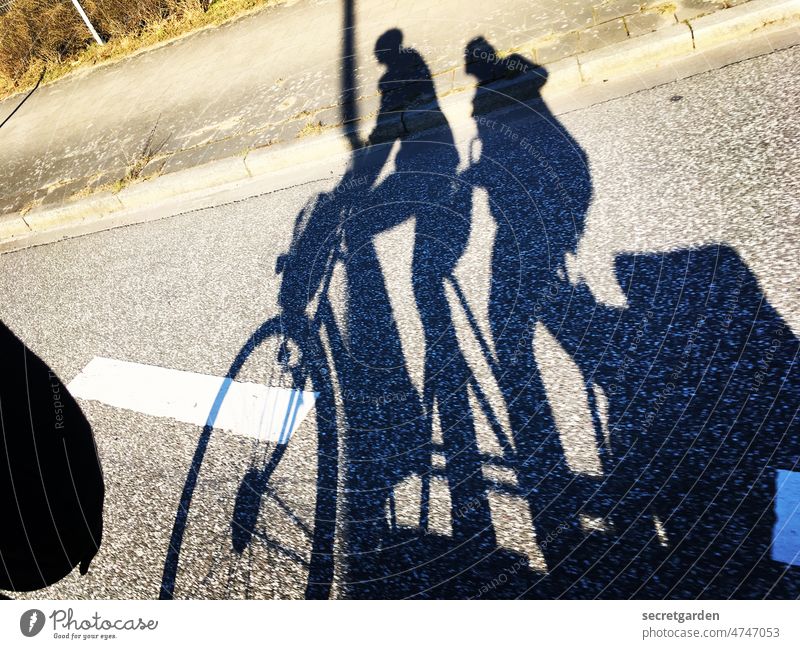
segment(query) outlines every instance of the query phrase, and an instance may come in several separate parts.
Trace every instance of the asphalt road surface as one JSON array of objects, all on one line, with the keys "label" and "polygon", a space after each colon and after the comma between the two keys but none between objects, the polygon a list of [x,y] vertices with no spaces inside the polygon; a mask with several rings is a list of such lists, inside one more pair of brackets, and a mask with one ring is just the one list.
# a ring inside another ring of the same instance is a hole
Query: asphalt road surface
[{"label": "asphalt road surface", "polygon": [[351,161],[343,174],[212,208],[3,255],[0,259],[0,318],[70,386],[93,429],[106,481],[103,543],[86,576],[75,571],[55,585],[27,596],[55,598],[549,597],[800,597],[798,374],[798,125],[800,48],[794,48],[554,118],[541,104],[491,114],[454,135],[445,123],[424,138],[380,147]]}]

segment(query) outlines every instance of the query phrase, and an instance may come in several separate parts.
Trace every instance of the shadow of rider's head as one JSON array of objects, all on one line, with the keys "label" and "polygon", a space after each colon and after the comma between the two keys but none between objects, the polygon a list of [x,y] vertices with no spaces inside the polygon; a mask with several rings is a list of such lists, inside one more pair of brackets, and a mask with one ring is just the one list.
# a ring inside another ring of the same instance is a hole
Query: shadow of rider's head
[{"label": "shadow of rider's head", "polygon": [[547,78],[547,73],[545,69],[517,54],[513,54],[503,57],[484,37],[480,36],[471,40],[465,48],[464,55],[465,73],[475,77],[479,85],[485,84],[502,79],[514,77],[522,74],[535,73],[534,78],[538,89],[543,86]]},{"label": "shadow of rider's head", "polygon": [[377,40],[375,45],[374,52],[375,57],[380,63],[389,66],[394,59],[395,60],[402,51],[402,47],[403,35],[402,31],[396,28],[392,28],[383,33]]}]

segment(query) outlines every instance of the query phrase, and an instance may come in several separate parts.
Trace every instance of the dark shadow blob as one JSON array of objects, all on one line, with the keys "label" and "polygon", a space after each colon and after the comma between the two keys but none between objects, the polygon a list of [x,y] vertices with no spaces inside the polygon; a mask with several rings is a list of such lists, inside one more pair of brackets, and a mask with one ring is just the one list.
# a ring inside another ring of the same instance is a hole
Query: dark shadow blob
[{"label": "dark shadow blob", "polygon": [[[800,345],[788,326],[766,300],[752,274],[731,247],[713,246],[698,249],[618,258],[617,275],[629,301],[626,310],[604,307],[576,288],[571,299],[553,307],[577,325],[559,330],[559,342],[571,352],[595,393],[607,406],[603,417],[610,446],[604,460],[605,475],[590,493],[582,482],[543,481],[531,503],[546,502],[602,522],[603,529],[557,528],[555,533],[567,536],[546,576],[530,569],[527,558],[503,547],[479,556],[451,537],[399,529],[381,552],[381,570],[361,596],[444,598],[797,598],[800,594],[800,568],[772,559],[777,470],[796,470],[800,461],[800,430],[796,418],[800,384],[796,366]],[[542,460],[538,452],[516,470],[522,487],[526,470]],[[534,522],[540,512],[532,508]],[[543,538],[537,526],[540,548]]]},{"label": "dark shadow blob", "polygon": [[[771,559],[777,470],[796,470],[800,456],[800,430],[796,418],[800,384],[797,371],[798,339],[764,297],[756,279],[732,248],[720,245],[657,255],[624,256],[617,260],[617,276],[627,295],[628,307],[615,318],[593,321],[590,341],[574,352],[608,399],[608,434],[611,452],[606,467],[608,476],[598,496],[597,512],[603,511],[612,529],[587,541],[588,554],[579,546],[565,566],[573,579],[560,582],[566,596],[717,598],[797,597],[800,593],[800,569]],[[574,301],[569,310],[570,321],[589,322],[588,302]]]},{"label": "dark shadow blob", "polygon": [[21,591],[39,589],[55,583],[79,565],[81,574],[85,574],[101,543],[103,518],[104,482],[91,428],[83,413],[62,382],[42,360],[34,354],[4,325],[0,322],[0,356],[2,360],[0,383],[0,523],[0,588]]}]

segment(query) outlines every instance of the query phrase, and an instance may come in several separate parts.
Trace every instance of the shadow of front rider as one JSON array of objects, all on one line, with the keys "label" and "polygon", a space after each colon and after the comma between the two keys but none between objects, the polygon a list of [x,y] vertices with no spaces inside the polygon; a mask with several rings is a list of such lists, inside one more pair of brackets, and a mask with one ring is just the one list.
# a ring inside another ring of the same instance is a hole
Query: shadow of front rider
[{"label": "shadow of front rider", "polygon": [[[446,258],[436,246],[441,240],[441,219],[432,216],[450,196],[458,158],[446,120],[437,106],[430,73],[418,52],[402,46],[402,33],[391,29],[376,42],[375,54],[386,70],[380,81],[381,103],[377,122],[365,149],[355,152],[346,173],[334,189],[322,195],[298,217],[291,254],[279,261],[283,277],[279,300],[290,330],[308,329],[313,340],[323,323],[307,318],[306,311],[320,292],[325,293],[337,266],[343,270],[345,322],[339,323],[331,316],[324,323],[341,398],[343,414],[343,472],[348,502],[344,503],[344,523],[347,527],[347,591],[354,596],[378,595],[381,575],[391,573],[391,566],[382,566],[381,550],[388,545],[387,508],[392,509],[393,488],[410,474],[428,476],[430,464],[430,424],[424,425],[420,397],[410,380],[383,272],[375,246],[376,236],[416,216],[416,235],[413,266],[415,294],[425,327],[429,351],[440,337],[450,335],[443,345],[450,354],[456,347],[439,278],[451,270],[464,244],[460,244],[454,257]],[[401,140],[394,162],[394,171],[375,187],[396,140],[404,133],[402,123],[417,106],[443,125],[436,141]],[[465,224],[456,222],[444,239],[452,244]],[[426,363],[426,378],[439,374]],[[468,228],[458,236],[465,241]],[[425,407],[428,422],[431,408]]]},{"label": "shadow of front rider", "polygon": [[[436,415],[441,432],[441,447],[434,445],[433,450],[443,452],[451,500],[452,530],[454,539],[484,539],[493,545],[491,519],[482,478],[480,460],[468,392],[470,371],[459,346],[446,293],[446,285],[463,254],[470,234],[469,187],[458,179],[459,158],[450,126],[438,102],[430,72],[419,53],[403,44],[401,31],[393,29],[382,35],[376,44],[375,57],[387,68],[380,80],[381,103],[376,125],[370,139],[381,167],[387,163],[392,146],[398,140],[393,172],[373,189],[367,221],[378,219],[388,227],[414,219],[414,242],[412,264],[413,293],[424,332],[425,351],[422,400],[425,418],[425,435],[430,441]],[[421,528],[427,528],[426,511],[430,476],[426,473],[423,477]],[[426,130],[422,136],[403,136],[404,131],[416,132],[421,126]]]}]

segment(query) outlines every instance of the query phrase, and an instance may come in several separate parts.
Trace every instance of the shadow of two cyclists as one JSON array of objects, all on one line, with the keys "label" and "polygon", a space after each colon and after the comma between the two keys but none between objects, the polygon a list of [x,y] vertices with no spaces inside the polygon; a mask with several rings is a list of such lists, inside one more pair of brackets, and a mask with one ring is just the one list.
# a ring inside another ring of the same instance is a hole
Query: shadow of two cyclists
[{"label": "shadow of two cyclists", "polygon": [[[585,284],[570,282],[564,258],[576,251],[593,191],[585,153],[540,99],[505,113],[482,114],[481,102],[497,80],[523,72],[538,91],[547,77],[544,70],[517,56],[503,58],[480,37],[466,47],[465,70],[479,82],[473,106],[480,154],[463,169],[453,134],[437,100],[430,71],[419,53],[404,45],[399,30],[389,30],[376,43],[376,58],[387,70],[380,80],[380,111],[365,149],[354,154],[348,171],[332,191],[321,195],[298,218],[291,252],[281,260],[280,306],[288,330],[316,343],[309,374],[320,397],[315,408],[320,442],[315,536],[307,596],[328,597],[333,579],[333,521],[342,516],[345,595],[353,597],[578,597],[779,595],[791,591],[785,566],[770,561],[775,469],[796,464],[797,441],[787,400],[798,390],[790,367],[798,342],[763,298],[755,279],[732,249],[721,247],[618,258],[616,275],[629,300],[626,310],[598,304]],[[591,422],[590,442],[599,470],[582,471],[570,464],[553,402],[556,395],[543,378],[540,340],[550,337],[578,371]],[[483,208],[492,228],[486,328],[480,326],[456,274]],[[377,238],[412,221],[411,292],[398,300],[388,285],[401,266],[377,253]],[[453,312],[459,306],[493,376],[508,415],[507,434],[465,355]],[[414,370],[398,323],[417,313],[423,338],[422,359]],[[407,138],[401,125],[420,115],[431,128],[421,136]],[[342,307],[337,313],[328,292],[339,267]],[[768,354],[772,369],[752,388],[756,369]],[[480,440],[487,427],[498,439],[490,452]],[[493,470],[512,476],[504,481],[491,478]],[[478,193],[487,197],[482,208],[473,201]],[[393,171],[383,172],[394,149]],[[534,543],[516,542],[535,533]],[[343,484],[337,503],[337,479]]]}]

